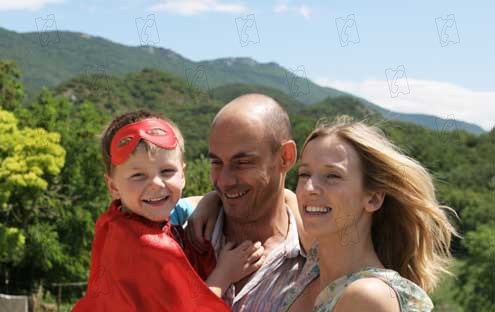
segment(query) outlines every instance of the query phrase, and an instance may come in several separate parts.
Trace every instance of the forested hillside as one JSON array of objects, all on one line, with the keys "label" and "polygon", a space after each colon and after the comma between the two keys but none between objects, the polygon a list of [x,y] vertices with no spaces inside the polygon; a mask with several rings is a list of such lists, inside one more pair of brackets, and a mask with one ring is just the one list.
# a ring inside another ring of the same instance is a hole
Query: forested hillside
[{"label": "forested hillside", "polygon": [[[308,106],[279,90],[252,84],[232,84],[205,91],[195,87],[174,73],[148,69],[119,76],[100,75],[81,75],[48,89],[43,89],[27,101],[21,73],[14,62],[0,61],[0,291],[19,294],[34,292],[41,289],[47,301],[58,291],[53,283],[87,281],[89,262],[95,220],[107,207],[110,200],[103,182],[103,167],[99,153],[98,137],[107,122],[115,115],[131,109],[144,108],[163,113],[172,118],[182,130],[186,138],[187,184],[185,195],[200,194],[210,190],[209,175],[209,162],[205,157],[209,125],[213,117],[224,103],[245,92],[260,92],[273,96],[290,112],[295,138],[299,146],[318,120],[325,118],[330,120],[340,114],[350,115],[377,125],[408,154],[423,163],[435,176],[438,195],[441,203],[449,205],[457,211],[459,219],[451,216],[463,238],[454,240],[453,251],[457,259],[453,268],[458,279],[446,278],[441,287],[433,296],[438,311],[495,311],[495,208],[495,129],[480,135],[475,135],[462,131],[433,131],[414,124],[387,120],[379,113],[352,97],[329,97]],[[79,296],[84,288],[64,289],[63,300],[69,305]],[[294,189],[296,178],[293,170],[287,180],[288,187]]]},{"label": "forested hillside", "polygon": [[[320,86],[309,80],[303,64],[295,68],[287,69],[275,63],[261,63],[249,58],[226,58],[195,62],[186,58],[171,50],[158,47],[146,46],[133,47],[120,44],[101,38],[81,33],[62,31],[48,32],[18,33],[0,28],[0,59],[14,59],[23,73],[23,79],[28,95],[36,94],[43,87],[54,87],[79,75],[100,74],[119,76],[149,68],[166,71],[182,78],[190,85],[207,91],[230,84],[254,85],[277,90],[288,95],[303,104],[310,104],[321,101],[328,97],[353,96],[332,88]],[[372,103],[364,99],[355,97],[361,103],[380,113],[388,119],[415,123],[436,130],[441,130],[448,120],[428,115],[393,112],[380,107],[380,103]],[[454,124],[444,128],[450,130],[454,128],[462,129],[475,134],[486,132],[481,128],[473,124],[456,120]]]}]

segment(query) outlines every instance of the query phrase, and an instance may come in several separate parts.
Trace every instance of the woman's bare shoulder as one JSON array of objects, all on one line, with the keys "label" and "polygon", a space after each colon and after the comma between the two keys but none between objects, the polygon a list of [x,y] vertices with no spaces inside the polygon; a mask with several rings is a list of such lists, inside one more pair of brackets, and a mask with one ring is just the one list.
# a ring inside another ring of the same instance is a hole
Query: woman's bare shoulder
[{"label": "woman's bare shoulder", "polygon": [[351,312],[355,311],[386,312],[400,312],[400,305],[396,293],[391,287],[381,280],[377,278],[363,278],[351,283],[344,291],[337,303],[334,309],[335,312]]}]

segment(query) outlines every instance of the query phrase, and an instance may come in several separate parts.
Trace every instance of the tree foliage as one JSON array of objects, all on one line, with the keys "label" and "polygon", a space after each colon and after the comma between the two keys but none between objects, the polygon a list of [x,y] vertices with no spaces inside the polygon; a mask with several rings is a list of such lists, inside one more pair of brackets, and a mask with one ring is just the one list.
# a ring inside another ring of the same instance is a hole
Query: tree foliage
[{"label": "tree foliage", "polygon": [[495,223],[480,226],[477,230],[467,233],[464,243],[469,252],[469,255],[460,270],[458,296],[466,311],[477,311],[484,312],[495,311],[495,286],[494,282],[495,278]]},{"label": "tree foliage", "polygon": [[24,89],[22,83],[20,82],[21,74],[16,65],[13,61],[0,61],[0,108],[7,110],[12,111],[18,108],[24,96]]}]

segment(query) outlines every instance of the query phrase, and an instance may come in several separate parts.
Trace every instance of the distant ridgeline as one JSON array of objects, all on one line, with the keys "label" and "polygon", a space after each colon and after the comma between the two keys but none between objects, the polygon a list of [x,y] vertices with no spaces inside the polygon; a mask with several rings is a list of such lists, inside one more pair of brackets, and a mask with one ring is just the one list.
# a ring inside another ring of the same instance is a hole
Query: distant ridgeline
[{"label": "distant ridgeline", "polygon": [[212,91],[216,88],[232,84],[248,85],[239,88],[252,89],[254,84],[261,90],[265,88],[277,90],[283,95],[287,103],[295,102],[306,105],[321,102],[330,97],[351,96],[361,103],[389,119],[410,122],[440,131],[463,130],[477,134],[485,132],[482,128],[474,124],[419,114],[407,114],[391,112],[373,103],[338,90],[317,85],[305,78],[304,68],[297,68],[292,71],[286,69],[275,63],[259,63],[249,58],[228,58],[196,62],[190,60],[168,49],[145,46],[135,47],[122,45],[102,38],[74,32],[44,32],[41,37],[39,33],[17,33],[0,28],[0,59],[11,59],[16,61],[23,74],[23,81],[29,94],[33,95],[43,87],[53,87],[78,75],[99,74],[120,76],[148,68],[169,72],[183,78],[186,83],[206,91]]}]

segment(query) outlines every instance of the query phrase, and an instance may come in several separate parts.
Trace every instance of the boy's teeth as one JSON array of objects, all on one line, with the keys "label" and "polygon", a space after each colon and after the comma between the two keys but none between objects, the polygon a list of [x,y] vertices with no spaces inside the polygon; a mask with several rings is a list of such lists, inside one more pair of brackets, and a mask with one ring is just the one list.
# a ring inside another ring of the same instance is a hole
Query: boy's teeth
[{"label": "boy's teeth", "polygon": [[156,202],[162,200],[166,198],[166,196],[162,197],[159,197],[155,198],[145,199],[145,201],[150,202]]},{"label": "boy's teeth", "polygon": [[305,212],[313,212],[322,213],[326,213],[330,211],[330,208],[326,207],[314,206],[306,206],[305,210],[307,211]]},{"label": "boy's teeth", "polygon": [[244,192],[236,192],[228,193],[224,193],[226,198],[231,199],[235,199],[243,196],[248,192],[246,191]]}]

